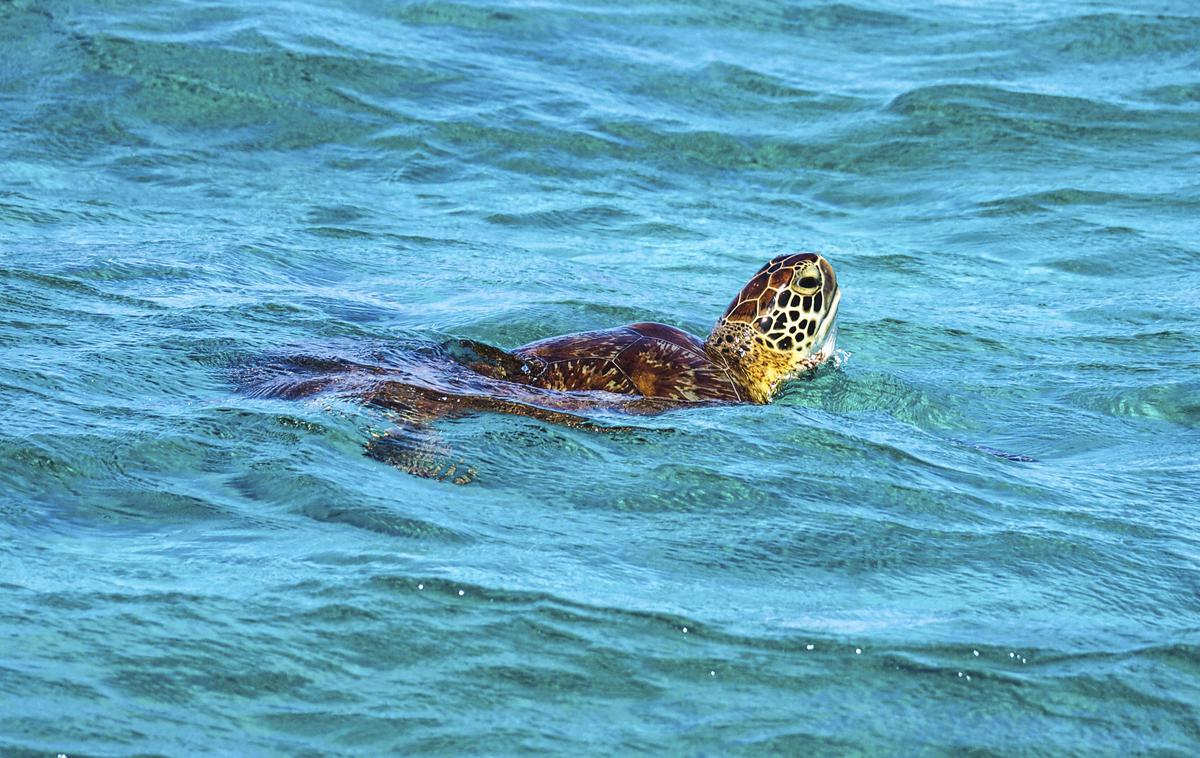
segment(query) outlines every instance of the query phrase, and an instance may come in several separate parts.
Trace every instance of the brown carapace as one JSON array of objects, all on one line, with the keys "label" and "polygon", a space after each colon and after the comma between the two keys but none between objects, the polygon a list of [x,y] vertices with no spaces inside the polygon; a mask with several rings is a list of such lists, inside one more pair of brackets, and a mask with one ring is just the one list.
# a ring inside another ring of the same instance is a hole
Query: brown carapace
[{"label": "brown carapace", "polygon": [[815,252],[778,256],[762,267],[737,295],[705,341],[672,326],[649,322],[543,339],[508,351],[468,340],[454,340],[437,350],[417,351],[370,362],[297,356],[260,365],[245,377],[255,395],[293,398],[323,393],[355,398],[392,411],[398,428],[370,442],[368,453],[419,475],[459,482],[469,481],[474,471],[448,460],[428,425],[434,420],[484,411],[514,413],[568,425],[612,431],[618,427],[598,425],[579,413],[613,411],[636,414],[656,413],[682,406],[707,403],[770,402],[783,382],[821,364],[833,354],[840,293],[833,268]]}]

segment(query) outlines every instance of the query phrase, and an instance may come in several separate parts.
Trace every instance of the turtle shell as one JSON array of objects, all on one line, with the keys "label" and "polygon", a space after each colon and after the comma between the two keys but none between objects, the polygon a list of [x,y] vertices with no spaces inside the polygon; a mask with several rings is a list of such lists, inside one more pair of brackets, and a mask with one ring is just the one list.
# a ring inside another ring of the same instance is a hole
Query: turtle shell
[{"label": "turtle shell", "polygon": [[529,384],[542,388],[561,391],[600,391],[679,401],[698,402],[708,401],[739,402],[743,397],[728,370],[708,358],[701,339],[673,327],[647,322],[604,330],[563,335],[527,344],[512,351],[514,355],[529,362],[531,368]]}]

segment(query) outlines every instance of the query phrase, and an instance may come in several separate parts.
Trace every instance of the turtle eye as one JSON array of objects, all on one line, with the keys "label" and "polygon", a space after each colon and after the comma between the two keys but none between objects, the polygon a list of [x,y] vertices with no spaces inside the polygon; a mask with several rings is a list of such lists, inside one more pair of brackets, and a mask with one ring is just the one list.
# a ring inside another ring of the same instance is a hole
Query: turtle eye
[{"label": "turtle eye", "polygon": [[816,290],[820,285],[820,281],[817,277],[809,276],[804,276],[793,284],[794,288],[801,290]]}]

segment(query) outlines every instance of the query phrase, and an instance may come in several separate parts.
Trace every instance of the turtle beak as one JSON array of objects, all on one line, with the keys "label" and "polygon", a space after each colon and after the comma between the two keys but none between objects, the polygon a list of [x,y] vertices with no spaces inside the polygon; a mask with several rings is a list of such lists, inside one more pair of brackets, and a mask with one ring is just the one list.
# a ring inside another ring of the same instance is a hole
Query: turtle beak
[{"label": "turtle beak", "polygon": [[817,347],[813,353],[813,357],[820,363],[830,359],[836,347],[837,326],[836,319],[841,297],[840,289],[835,284],[831,305],[825,318],[818,329],[814,343]]}]

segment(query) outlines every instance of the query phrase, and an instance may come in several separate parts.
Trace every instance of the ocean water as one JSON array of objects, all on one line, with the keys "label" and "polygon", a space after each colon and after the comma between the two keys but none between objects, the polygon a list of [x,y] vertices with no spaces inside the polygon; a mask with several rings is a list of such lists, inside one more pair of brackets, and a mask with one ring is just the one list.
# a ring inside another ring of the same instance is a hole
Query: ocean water
[{"label": "ocean water", "polygon": [[[1196,754],[1200,747],[1200,10],[1193,2],[636,2],[624,1],[0,2],[0,755],[746,754]],[[792,385],[774,405],[698,409],[633,420],[639,431],[604,435],[513,416],[483,415],[443,423],[442,437],[479,475],[466,487],[416,478],[362,455],[387,418],[345,399],[270,400],[239,393],[230,368],[264,355],[470,338],[508,347],[560,333],[655,319],[704,335],[736,290],[773,254],[820,250],[840,272],[842,363]],[[1022,463],[987,454],[978,444],[1037,459]]]}]

